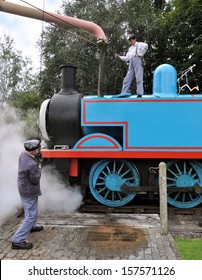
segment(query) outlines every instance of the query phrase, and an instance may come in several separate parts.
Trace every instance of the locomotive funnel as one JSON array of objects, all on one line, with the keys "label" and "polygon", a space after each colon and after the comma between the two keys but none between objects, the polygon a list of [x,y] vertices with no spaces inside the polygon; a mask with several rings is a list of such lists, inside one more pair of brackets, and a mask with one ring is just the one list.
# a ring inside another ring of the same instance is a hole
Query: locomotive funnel
[{"label": "locomotive funnel", "polygon": [[72,94],[77,93],[77,92],[75,88],[75,80],[76,66],[75,66],[71,64],[68,64],[60,66],[62,77],[61,91],[58,93],[63,95],[66,94]]}]

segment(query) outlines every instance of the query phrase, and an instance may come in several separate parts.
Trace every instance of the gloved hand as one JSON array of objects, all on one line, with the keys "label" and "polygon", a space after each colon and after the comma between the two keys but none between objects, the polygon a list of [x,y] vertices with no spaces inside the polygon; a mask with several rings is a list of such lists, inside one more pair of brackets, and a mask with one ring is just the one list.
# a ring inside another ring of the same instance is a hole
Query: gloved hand
[{"label": "gloved hand", "polygon": [[40,168],[42,167],[43,157],[42,159],[42,154],[40,151],[39,153],[35,155],[35,157],[36,159],[39,164]]}]

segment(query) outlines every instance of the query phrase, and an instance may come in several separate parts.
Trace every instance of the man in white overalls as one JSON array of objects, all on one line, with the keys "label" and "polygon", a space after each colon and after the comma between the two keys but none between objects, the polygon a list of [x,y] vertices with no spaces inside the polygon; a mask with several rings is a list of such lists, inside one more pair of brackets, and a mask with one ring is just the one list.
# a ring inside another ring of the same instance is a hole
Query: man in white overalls
[{"label": "man in white overalls", "polygon": [[115,54],[115,58],[117,58],[125,62],[129,62],[129,67],[126,75],[124,79],[122,88],[121,93],[127,93],[129,90],[131,83],[134,78],[136,79],[136,87],[137,97],[141,97],[144,93],[143,84],[143,70],[144,72],[143,58],[148,48],[148,44],[147,43],[139,42],[136,41],[136,37],[134,34],[130,35],[129,34],[128,40],[130,45],[131,45],[126,55],[125,56],[121,56],[117,53]]}]

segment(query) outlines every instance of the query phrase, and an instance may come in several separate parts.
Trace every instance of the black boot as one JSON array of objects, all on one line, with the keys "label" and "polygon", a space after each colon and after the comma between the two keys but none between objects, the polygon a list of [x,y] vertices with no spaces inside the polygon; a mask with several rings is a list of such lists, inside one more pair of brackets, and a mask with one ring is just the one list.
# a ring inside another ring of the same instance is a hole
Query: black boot
[{"label": "black boot", "polygon": [[24,242],[26,241],[22,242],[18,242],[20,243],[12,242],[12,249],[24,249],[22,250],[32,249],[33,248],[33,244],[32,243]]},{"label": "black boot", "polygon": [[38,232],[43,230],[44,229],[43,226],[37,226],[33,227],[30,231],[31,232]]}]

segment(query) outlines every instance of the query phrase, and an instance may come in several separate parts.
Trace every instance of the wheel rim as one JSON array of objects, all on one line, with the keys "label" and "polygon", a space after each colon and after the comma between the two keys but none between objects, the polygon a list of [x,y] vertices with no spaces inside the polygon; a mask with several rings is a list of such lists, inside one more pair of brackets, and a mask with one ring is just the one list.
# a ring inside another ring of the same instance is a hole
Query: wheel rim
[{"label": "wheel rim", "polygon": [[94,164],[90,172],[89,179],[89,184],[91,192],[94,197],[98,201],[102,204],[111,207],[119,207],[125,205],[131,201],[137,194],[133,192],[122,193],[121,190],[122,185],[124,184],[128,186],[139,186],[140,178],[139,173],[137,169],[134,165],[129,162],[125,160],[102,160]]},{"label": "wheel rim", "polygon": [[[170,187],[191,187],[197,184],[201,187],[202,177],[202,166],[199,162],[195,161],[191,162],[183,161],[171,161],[167,163],[167,186]],[[168,203],[176,207],[181,208],[190,208],[194,207],[198,205],[202,202],[202,196],[201,194],[197,194],[193,192],[169,192],[167,198],[168,199]]]}]

